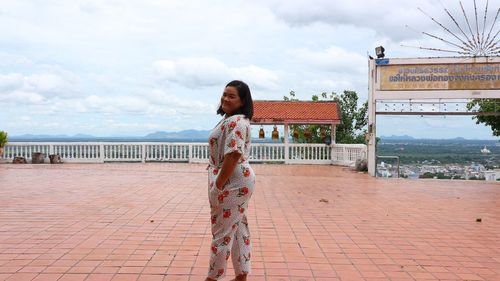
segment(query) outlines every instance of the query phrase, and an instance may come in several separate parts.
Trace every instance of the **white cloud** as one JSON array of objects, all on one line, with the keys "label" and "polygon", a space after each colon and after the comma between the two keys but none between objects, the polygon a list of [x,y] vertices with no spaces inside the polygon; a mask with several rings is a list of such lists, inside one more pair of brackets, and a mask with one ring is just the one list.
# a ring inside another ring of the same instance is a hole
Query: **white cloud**
[{"label": "white cloud", "polygon": [[[247,1],[153,0],[135,1],[115,0],[111,1],[91,0],[62,1],[58,0],[15,0],[2,2],[0,21],[0,120],[9,124],[18,124],[14,116],[33,114],[40,123],[69,125],[51,129],[53,133],[75,132],[112,134],[118,127],[120,133],[135,132],[148,133],[134,128],[134,124],[163,124],[162,130],[195,128],[210,129],[218,117],[214,112],[225,83],[233,79],[241,79],[250,85],[254,98],[279,99],[293,89],[301,98],[308,99],[313,94],[349,89],[357,91],[361,99],[366,99],[367,79],[367,50],[373,55],[373,47],[380,45],[386,47],[386,57],[410,57],[443,55],[400,46],[402,41],[415,46],[441,46],[438,40],[426,38],[419,32],[424,31],[450,37],[416,8],[420,7],[450,28],[454,25],[444,11],[441,2],[463,23],[459,2],[422,0],[408,1],[384,0],[376,1],[356,0],[340,3],[329,0],[263,0]],[[22,134],[37,131],[37,125],[10,127]],[[491,22],[499,3],[490,0],[488,23]],[[420,122],[412,130],[424,132],[431,125]],[[463,2],[468,11],[473,11],[472,1]],[[103,123],[102,116],[121,121]],[[486,0],[477,0],[481,13]],[[405,28],[407,24],[418,32]],[[85,124],[100,124],[91,128]]]},{"label": "white cloud", "polygon": [[65,89],[72,89],[66,85],[67,82],[61,77],[57,75],[51,74],[36,74],[29,76],[25,77],[25,87],[37,92],[44,93],[48,93],[56,95],[66,95]]},{"label": "white cloud", "polygon": [[206,103],[200,100],[194,100],[187,98],[182,98],[173,94],[169,94],[164,91],[160,89],[154,89],[152,90],[147,90],[142,93],[142,97],[148,100],[151,104],[156,106],[150,111],[159,112],[193,112],[202,113],[213,112],[214,110],[213,106]]},{"label": "white cloud", "polygon": [[42,104],[46,102],[46,99],[41,95],[37,93],[33,92],[29,92],[21,90],[14,90],[0,95],[0,102],[11,103],[19,105],[34,104],[32,105]]},{"label": "white cloud", "polygon": [[168,81],[178,83],[189,88],[195,88],[220,85],[225,81],[225,77],[229,75],[230,71],[229,67],[217,59],[200,57],[201,58],[183,58],[176,60],[160,60],[153,63],[153,67],[156,71],[159,77]]},{"label": "white cloud", "polygon": [[256,88],[262,90],[271,89],[273,90],[278,88],[279,76],[273,71],[253,65],[237,68],[231,68],[231,74],[234,79],[242,80]]},{"label": "white cloud", "polygon": [[133,95],[105,96],[91,95],[81,99],[76,99],[64,101],[64,106],[79,113],[86,113],[93,114],[98,113],[116,115],[132,115],[155,116],[161,116],[172,117],[178,115],[201,115],[215,112],[214,104],[208,104],[202,101],[198,100],[183,99],[177,96],[165,93],[163,90],[155,89],[153,90],[145,90],[139,94]]},{"label": "white cloud", "polygon": [[17,66],[32,67],[34,63],[24,56],[13,54],[14,53],[4,52],[0,51],[0,60],[4,65],[13,66],[13,65]]},{"label": "white cloud", "polygon": [[92,95],[87,97],[74,106],[81,112],[108,113],[122,113],[139,114],[143,114],[147,112],[150,104],[147,100],[141,99],[137,97],[127,96],[112,96],[114,97]]},{"label": "white cloud", "polygon": [[367,63],[367,58],[357,53],[348,51],[339,47],[333,46],[320,51],[313,51],[305,48],[297,49],[293,49],[288,51],[289,56],[320,70],[341,73],[363,74],[366,73]]},{"label": "white cloud", "polygon": [[354,89],[354,88],[353,84],[348,81],[344,79],[335,80],[331,79],[322,79],[318,80],[308,80],[303,82],[304,86],[302,87],[312,89],[313,94],[314,93],[319,94],[323,92],[331,93],[333,91],[339,91],[339,92],[343,90]]},{"label": "white cloud", "polygon": [[33,120],[32,117],[28,116],[22,116],[18,118],[22,121],[26,121],[25,122]]},{"label": "white cloud", "polygon": [[[420,7],[426,10],[436,10],[436,8],[441,8],[441,5],[427,0],[417,1],[405,1],[385,0],[373,1],[353,0],[340,3],[329,0],[275,0],[270,2],[270,6],[276,15],[292,26],[298,26],[311,24],[317,22],[321,22],[329,24],[333,26],[350,25],[360,28],[373,29],[379,34],[385,36],[389,36],[395,40],[399,40],[411,36],[404,28],[405,24],[422,26],[425,30],[432,25],[432,21],[422,22],[423,17],[416,7]],[[347,37],[353,36],[346,33]],[[403,28],[397,29],[398,26]]]},{"label": "white cloud", "polygon": [[447,119],[446,116],[438,116],[434,117],[430,116],[426,116],[423,121],[427,127],[428,126],[434,129],[441,129],[445,128],[450,129],[458,129],[462,127],[462,124],[453,122],[452,119]]},{"label": "white cloud", "polygon": [[0,95],[4,97],[1,98],[4,102],[31,103],[29,104],[40,103],[52,98],[65,98],[74,96],[78,94],[77,83],[76,84],[77,79],[72,75],[67,74],[63,76],[59,74],[51,73],[41,73],[26,75],[19,73],[9,73],[4,75],[0,74]]},{"label": "white cloud", "polygon": [[193,89],[214,86],[220,87],[232,79],[237,79],[242,80],[260,89],[274,89],[277,87],[278,75],[271,70],[252,65],[241,67],[232,67],[228,66],[216,58],[201,57],[199,58],[183,58],[175,60],[158,60],[153,63],[153,68],[160,79],[179,84],[185,87]]},{"label": "white cloud", "polygon": [[11,74],[1,75],[0,73],[0,92],[5,93],[14,91],[23,87],[24,81],[24,76],[18,73],[9,73]]},{"label": "white cloud", "polygon": [[133,122],[129,122],[117,121],[113,119],[108,119],[104,120],[103,125],[121,130],[125,129],[128,130],[140,130],[149,129],[147,130],[159,129],[161,126],[157,124],[151,123]]}]

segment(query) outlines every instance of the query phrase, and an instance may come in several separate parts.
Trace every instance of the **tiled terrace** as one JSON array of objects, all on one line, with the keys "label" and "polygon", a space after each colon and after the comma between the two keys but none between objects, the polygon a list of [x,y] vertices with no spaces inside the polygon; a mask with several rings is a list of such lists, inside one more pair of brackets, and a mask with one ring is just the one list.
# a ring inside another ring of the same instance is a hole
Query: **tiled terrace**
[{"label": "tiled terrace", "polygon": [[[248,280],[500,280],[500,184],[470,181],[423,180],[419,181],[376,179],[343,167],[321,166],[254,165],[257,176],[257,186],[249,209],[249,221],[253,236],[253,271]],[[0,280],[203,280],[207,269],[210,239],[208,202],[206,196],[206,173],[204,164],[120,164],[0,165]]]}]

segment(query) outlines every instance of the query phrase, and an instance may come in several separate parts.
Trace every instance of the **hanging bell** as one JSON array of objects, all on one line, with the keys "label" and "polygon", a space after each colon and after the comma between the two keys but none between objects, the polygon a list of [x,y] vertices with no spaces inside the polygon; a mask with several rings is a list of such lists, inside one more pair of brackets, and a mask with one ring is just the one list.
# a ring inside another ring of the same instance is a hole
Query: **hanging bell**
[{"label": "hanging bell", "polygon": [[322,140],[325,139],[326,135],[326,130],[324,128],[320,128],[320,137]]},{"label": "hanging bell", "polygon": [[312,135],[310,129],[308,128],[306,128],[304,132],[304,136],[305,138],[310,139]]},{"label": "hanging bell", "polygon": [[295,128],[293,132],[293,139],[297,140],[299,136],[299,132],[297,128]]},{"label": "hanging bell", "polygon": [[278,140],[279,138],[279,133],[277,129],[277,126],[275,125],[272,132],[272,140]]},{"label": "hanging bell", "polygon": [[259,131],[259,137],[260,139],[264,139],[265,138],[265,134],[262,124]]}]

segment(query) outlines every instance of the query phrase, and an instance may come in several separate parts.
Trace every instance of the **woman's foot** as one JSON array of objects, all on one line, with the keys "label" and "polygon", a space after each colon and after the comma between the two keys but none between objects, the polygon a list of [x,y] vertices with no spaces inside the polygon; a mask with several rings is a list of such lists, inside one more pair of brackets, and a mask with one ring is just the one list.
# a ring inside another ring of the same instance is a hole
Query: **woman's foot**
[{"label": "woman's foot", "polygon": [[236,279],[235,277],[234,281],[246,281],[247,279],[247,274],[244,274],[236,276]]}]

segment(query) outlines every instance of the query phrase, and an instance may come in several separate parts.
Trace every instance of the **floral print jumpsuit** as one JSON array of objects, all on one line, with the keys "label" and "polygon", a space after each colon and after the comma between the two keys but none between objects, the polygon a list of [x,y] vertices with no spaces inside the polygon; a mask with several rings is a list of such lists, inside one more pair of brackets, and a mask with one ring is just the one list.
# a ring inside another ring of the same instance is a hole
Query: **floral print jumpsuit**
[{"label": "floral print jumpsuit", "polygon": [[[243,115],[234,115],[222,120],[212,131],[209,138],[210,159],[208,169],[208,194],[211,211],[211,222],[212,236],[211,253],[208,277],[216,280],[224,277],[227,270],[227,261],[231,255],[236,276],[249,273],[251,269],[251,249],[250,236],[246,214],[247,207],[254,188],[255,180],[255,175],[248,162],[250,147],[251,133],[249,120]],[[215,183],[225,155],[236,151],[240,152],[241,156],[235,169],[227,182],[221,189],[217,188]]]}]

